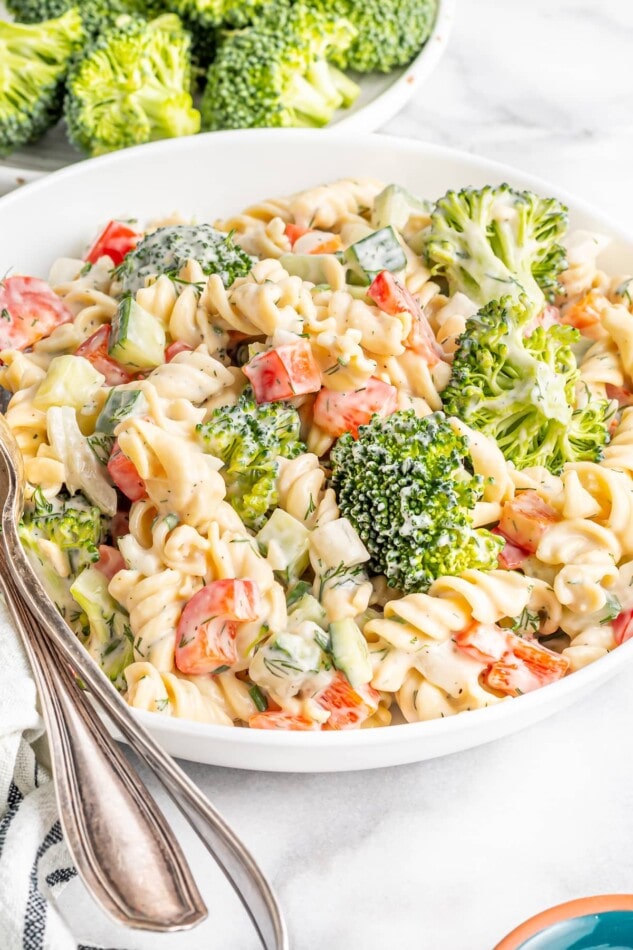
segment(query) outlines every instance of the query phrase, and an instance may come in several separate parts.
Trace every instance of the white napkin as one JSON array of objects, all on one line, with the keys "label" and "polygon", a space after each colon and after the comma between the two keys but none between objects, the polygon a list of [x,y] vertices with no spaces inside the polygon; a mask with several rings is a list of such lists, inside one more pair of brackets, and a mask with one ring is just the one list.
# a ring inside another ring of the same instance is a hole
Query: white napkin
[{"label": "white napkin", "polygon": [[36,704],[36,691],[30,668],[17,635],[13,629],[5,604],[0,599],[0,949],[5,950],[76,950],[77,944],[55,907],[54,897],[77,874],[62,836],[53,786],[47,768],[38,760],[32,745],[43,733],[43,723]]}]

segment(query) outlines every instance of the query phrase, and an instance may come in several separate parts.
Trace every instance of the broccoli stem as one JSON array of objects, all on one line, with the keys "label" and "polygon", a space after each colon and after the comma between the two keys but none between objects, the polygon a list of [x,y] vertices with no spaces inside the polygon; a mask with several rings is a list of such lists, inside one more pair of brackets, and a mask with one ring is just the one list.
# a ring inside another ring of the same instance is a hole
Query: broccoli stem
[{"label": "broccoli stem", "polygon": [[336,107],[332,102],[329,89],[324,89],[319,76],[313,68],[308,76],[294,76],[287,92],[286,101],[288,106],[299,117],[300,124],[310,127],[322,127],[330,121],[332,114]]}]

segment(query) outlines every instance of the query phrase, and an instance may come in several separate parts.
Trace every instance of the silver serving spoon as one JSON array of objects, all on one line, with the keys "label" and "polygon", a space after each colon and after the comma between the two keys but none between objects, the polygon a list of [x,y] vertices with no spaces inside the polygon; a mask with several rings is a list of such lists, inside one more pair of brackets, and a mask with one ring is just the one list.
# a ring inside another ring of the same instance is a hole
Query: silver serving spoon
[{"label": "silver serving spoon", "polygon": [[[141,725],[126,703],[63,620],[33,571],[19,540],[17,524],[23,508],[23,483],[21,454],[5,419],[0,415],[0,497],[2,501],[0,545],[5,569],[12,579],[11,587],[7,588],[8,601],[16,590],[49,637],[49,658],[58,663],[61,656],[69,664],[121,732],[132,748],[155,774],[225,873],[249,914],[265,950],[288,950],[287,930],[281,911],[273,891],[253,858],[230,828],[191,780]],[[85,840],[112,833],[112,825],[87,833],[85,828],[80,831]],[[118,841],[127,836],[119,818],[117,830]],[[90,819],[90,813],[86,810],[81,813],[73,812],[73,816]],[[66,757],[64,767],[73,769],[73,758]],[[84,695],[76,690],[74,699],[85,703]]]},{"label": "silver serving spoon", "polygon": [[207,912],[180,848],[160,809],[108,733],[92,705],[79,696],[76,681],[68,665],[55,654],[52,644],[29,612],[14,585],[4,552],[0,549],[0,585],[15,626],[21,636],[35,678],[46,727],[61,825],[76,868],[93,897],[113,918],[131,927],[163,932],[188,928],[207,918]]}]

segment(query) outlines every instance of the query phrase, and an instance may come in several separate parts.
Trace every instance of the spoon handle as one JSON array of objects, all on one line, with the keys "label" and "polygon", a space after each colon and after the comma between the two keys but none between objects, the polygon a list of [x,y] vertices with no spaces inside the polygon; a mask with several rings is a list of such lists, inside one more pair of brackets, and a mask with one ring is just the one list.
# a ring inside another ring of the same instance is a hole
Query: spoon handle
[{"label": "spoon handle", "polygon": [[0,581],[8,608],[19,631],[36,680],[48,736],[60,819],[69,849],[80,875],[95,898],[111,916],[130,927],[160,932],[187,929],[206,918],[207,912],[177,841],[156,804],[108,733],[95,711],[82,695],[67,664],[59,660],[46,636],[34,621],[8,578],[8,571],[2,570]]}]

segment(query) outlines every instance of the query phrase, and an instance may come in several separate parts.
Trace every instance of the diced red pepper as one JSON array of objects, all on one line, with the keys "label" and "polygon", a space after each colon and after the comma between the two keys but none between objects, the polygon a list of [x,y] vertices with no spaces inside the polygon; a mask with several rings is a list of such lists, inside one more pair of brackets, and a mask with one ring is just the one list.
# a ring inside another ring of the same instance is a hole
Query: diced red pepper
[{"label": "diced red pepper", "polygon": [[80,356],[86,359],[101,373],[105,376],[107,386],[115,386],[129,382],[134,378],[131,374],[108,354],[108,348],[111,331],[111,325],[105,324],[80,345],[75,352],[75,356]]},{"label": "diced red pepper", "polygon": [[168,363],[172,361],[175,356],[182,352],[192,351],[193,348],[189,345],[180,341],[175,341],[168,345],[165,350],[165,362]]},{"label": "diced red pepper", "polygon": [[288,223],[285,228],[285,233],[290,242],[291,246],[293,246],[297,240],[305,234],[311,231],[312,229],[291,223]]},{"label": "diced red pepper", "polygon": [[144,483],[132,461],[125,456],[121,450],[117,440],[114,444],[107,466],[108,471],[113,482],[130,501],[137,501],[147,496],[147,491]]},{"label": "diced red pepper", "polygon": [[417,301],[404,285],[399,283],[391,272],[383,269],[374,279],[367,292],[369,296],[383,312],[393,316],[407,311],[412,317],[412,328],[407,343],[409,347],[422,356],[431,368],[444,358],[443,351],[436,339],[428,320]]},{"label": "diced red pepper", "polygon": [[243,367],[243,371],[252,384],[256,400],[260,403],[289,399],[299,395],[318,392],[321,387],[321,379],[319,367],[314,358],[309,342],[299,338],[296,342],[285,344],[257,355]]},{"label": "diced red pepper", "polygon": [[377,710],[380,694],[370,686],[366,685],[358,689],[353,688],[342,672],[338,672],[330,684],[315,697],[315,701],[324,709],[330,712],[330,716],[324,725],[325,729],[341,730],[357,727]]},{"label": "diced red pepper", "polygon": [[371,376],[363,389],[350,392],[339,392],[325,388],[321,389],[314,404],[313,411],[314,422],[324,431],[335,438],[349,431],[356,439],[358,435],[359,427],[368,424],[375,413],[384,418],[396,411],[397,405],[397,391],[395,387]]},{"label": "diced red pepper", "polygon": [[315,245],[306,252],[311,255],[330,254],[334,254],[342,249],[342,242],[339,235],[333,235],[333,236]]},{"label": "diced red pepper", "polygon": [[220,579],[208,584],[194,595],[184,608],[177,628],[175,656],[176,665],[181,672],[196,675],[218,672],[223,666],[232,666],[237,660],[235,641],[239,622],[255,620],[262,610],[258,585],[250,579]]},{"label": "diced red pepper", "polygon": [[569,667],[568,659],[546,648],[536,641],[520,637],[510,632],[508,636],[508,643],[511,651],[499,661],[492,664],[490,668],[484,676],[484,683],[494,690],[514,696],[531,691],[558,680],[565,675]]},{"label": "diced red pepper", "polygon": [[494,528],[491,533],[503,538],[504,542],[504,546],[499,554],[498,559],[499,566],[503,569],[510,570],[520,569],[523,565],[527,557],[530,557],[530,552],[508,540],[498,528]]},{"label": "diced red pepper", "polygon": [[633,610],[628,610],[620,613],[617,618],[613,621],[612,626],[614,637],[617,644],[620,645],[627,640],[633,637]]},{"label": "diced red pepper", "polygon": [[577,302],[565,308],[560,323],[575,327],[584,335],[595,340],[599,336],[601,326],[600,301],[601,295],[599,291],[592,289]]},{"label": "diced red pepper", "polygon": [[295,731],[317,731],[321,729],[320,724],[304,716],[291,714],[282,712],[261,712],[250,717],[249,722],[249,728],[274,730]]},{"label": "diced red pepper", "polygon": [[73,314],[45,281],[27,276],[12,276],[0,280],[0,350],[9,349],[23,350],[31,346],[39,340],[50,335],[56,326],[73,321]]},{"label": "diced red pepper", "polygon": [[109,545],[99,545],[98,549],[99,553],[99,560],[95,563],[95,567],[110,581],[117,572],[125,568],[125,563],[119,550]]},{"label": "diced red pepper", "polygon": [[508,632],[495,624],[472,623],[467,629],[456,633],[454,639],[457,647],[480,662],[488,664],[501,660],[508,651]]},{"label": "diced red pepper", "polygon": [[111,220],[99,235],[86,253],[84,259],[94,264],[103,256],[109,256],[115,266],[121,264],[126,255],[134,248],[141,238],[141,234],[130,226],[122,222]]},{"label": "diced red pepper", "polygon": [[500,521],[498,527],[500,533],[511,542],[530,553],[535,553],[541,539],[547,530],[561,520],[559,514],[550,506],[542,500],[535,490],[527,490],[519,493],[512,499],[504,504]]},{"label": "diced red pepper", "polygon": [[619,407],[622,408],[633,405],[633,393],[625,388],[606,383],[606,395],[609,400],[617,400]]}]

